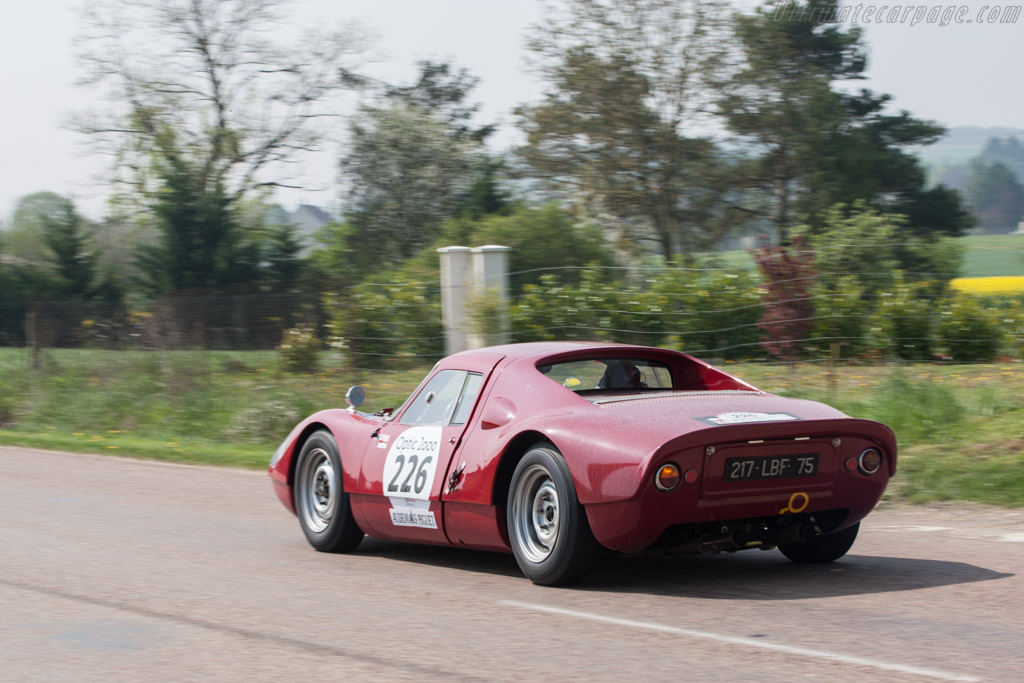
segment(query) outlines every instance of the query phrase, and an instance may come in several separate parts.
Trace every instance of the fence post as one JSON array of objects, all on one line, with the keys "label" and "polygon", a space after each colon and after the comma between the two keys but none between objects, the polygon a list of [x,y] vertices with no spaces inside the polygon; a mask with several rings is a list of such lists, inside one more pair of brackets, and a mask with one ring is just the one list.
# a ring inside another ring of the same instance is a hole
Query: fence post
[{"label": "fence post", "polygon": [[33,370],[39,370],[42,364],[41,357],[41,343],[39,331],[39,321],[38,308],[37,303],[33,302],[28,305],[28,310],[26,314],[25,331],[26,344],[30,350],[31,365]]},{"label": "fence post", "polygon": [[470,257],[471,251],[468,247],[450,246],[437,249],[440,256],[440,276],[442,319],[445,338],[445,353],[448,355],[469,349],[467,337],[468,322],[467,305],[470,295],[472,271],[470,267]]},{"label": "fence post", "polygon": [[486,245],[472,249],[474,279],[473,280],[473,297],[478,301],[488,300],[489,308],[498,312],[498,318],[485,335],[481,331],[474,329],[467,317],[467,326],[470,330],[469,341],[470,348],[478,348],[492,344],[501,344],[509,342],[508,310],[507,305],[510,291],[508,264],[509,247],[497,245]]}]

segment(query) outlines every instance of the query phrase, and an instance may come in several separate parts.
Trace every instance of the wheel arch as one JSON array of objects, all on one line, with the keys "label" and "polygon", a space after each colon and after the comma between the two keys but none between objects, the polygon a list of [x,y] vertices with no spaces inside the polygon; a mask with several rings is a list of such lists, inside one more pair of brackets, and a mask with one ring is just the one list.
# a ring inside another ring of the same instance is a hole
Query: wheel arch
[{"label": "wheel arch", "polygon": [[288,478],[288,486],[292,488],[294,497],[295,475],[300,453],[305,443],[312,434],[318,431],[325,430],[333,435],[337,443],[337,437],[327,425],[321,422],[312,422],[306,425],[294,441],[292,449],[292,455],[289,463]]},{"label": "wheel arch", "polygon": [[[549,436],[534,430],[529,430],[516,435],[503,451],[499,463],[494,482],[494,488],[492,494],[493,505],[498,508],[504,510],[507,503],[508,490],[515,470],[519,462],[532,447],[541,442],[553,443],[557,450],[557,446]],[[504,515],[501,515],[502,524],[504,527]]]}]

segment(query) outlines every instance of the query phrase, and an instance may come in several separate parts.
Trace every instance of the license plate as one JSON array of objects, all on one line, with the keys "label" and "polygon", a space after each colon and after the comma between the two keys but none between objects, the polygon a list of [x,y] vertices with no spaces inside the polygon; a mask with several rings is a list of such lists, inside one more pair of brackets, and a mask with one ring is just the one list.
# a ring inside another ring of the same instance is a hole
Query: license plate
[{"label": "license plate", "polygon": [[725,481],[737,481],[788,478],[814,476],[818,470],[818,454],[802,454],[798,455],[728,458],[725,462]]}]

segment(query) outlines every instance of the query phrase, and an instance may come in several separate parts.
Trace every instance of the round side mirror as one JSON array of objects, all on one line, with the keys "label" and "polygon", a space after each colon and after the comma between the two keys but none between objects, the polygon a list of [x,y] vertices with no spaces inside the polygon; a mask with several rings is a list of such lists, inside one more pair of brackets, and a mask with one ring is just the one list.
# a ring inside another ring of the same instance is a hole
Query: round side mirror
[{"label": "round side mirror", "polygon": [[366,394],[365,389],[359,385],[354,385],[346,392],[345,399],[347,404],[353,407],[361,406],[365,402]]}]

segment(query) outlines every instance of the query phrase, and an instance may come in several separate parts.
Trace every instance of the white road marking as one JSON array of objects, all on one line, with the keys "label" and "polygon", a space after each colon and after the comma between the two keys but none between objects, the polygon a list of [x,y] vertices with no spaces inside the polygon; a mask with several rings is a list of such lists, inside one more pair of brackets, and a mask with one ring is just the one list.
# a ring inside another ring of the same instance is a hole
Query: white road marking
[{"label": "white road marking", "polygon": [[999,540],[1005,542],[1011,542],[1024,543],[1024,533],[1013,533],[1009,534],[1005,534],[1000,537]]},{"label": "white road marking", "polygon": [[626,627],[709,640],[812,658],[922,676],[936,679],[952,681],[980,681],[980,678],[944,671],[892,663],[801,647],[768,642],[764,640],[675,627],[662,624],[625,619],[554,607],[511,600],[502,600],[497,604]]},{"label": "white road marking", "polygon": [[882,526],[870,528],[873,531],[904,533],[931,532],[952,530],[952,527],[940,526],[895,526],[887,527]]}]

